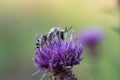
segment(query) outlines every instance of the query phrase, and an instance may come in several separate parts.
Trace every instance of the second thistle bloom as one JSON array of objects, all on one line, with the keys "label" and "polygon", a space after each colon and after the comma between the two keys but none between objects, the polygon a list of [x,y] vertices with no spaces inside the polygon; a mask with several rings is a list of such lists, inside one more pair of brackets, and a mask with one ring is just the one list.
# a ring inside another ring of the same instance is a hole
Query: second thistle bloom
[{"label": "second thistle bloom", "polygon": [[74,33],[71,33],[71,35],[69,39],[67,40],[53,40],[48,43],[50,44],[44,44],[44,47],[40,49],[36,48],[35,51],[35,58],[33,58],[34,62],[35,62],[35,66],[40,70],[45,72],[49,72],[55,75],[62,73],[65,73],[68,69],[72,69],[73,66],[81,63],[79,62],[82,60],[81,55],[83,51],[83,48],[81,43],[80,42],[79,37],[74,37]]},{"label": "second thistle bloom", "polygon": [[93,47],[97,45],[102,41],[103,37],[103,32],[100,28],[96,27],[91,27],[93,28],[88,28],[82,31],[80,37],[81,35],[81,40],[83,43],[89,47]]},{"label": "second thistle bloom", "polygon": [[91,28],[84,29],[81,33],[80,35],[81,39],[81,40],[83,43],[88,49],[90,54],[93,56],[97,57],[97,56],[99,52],[98,48],[99,50],[99,45],[102,41],[104,36],[103,33],[103,32],[100,28],[96,27],[89,27]]}]

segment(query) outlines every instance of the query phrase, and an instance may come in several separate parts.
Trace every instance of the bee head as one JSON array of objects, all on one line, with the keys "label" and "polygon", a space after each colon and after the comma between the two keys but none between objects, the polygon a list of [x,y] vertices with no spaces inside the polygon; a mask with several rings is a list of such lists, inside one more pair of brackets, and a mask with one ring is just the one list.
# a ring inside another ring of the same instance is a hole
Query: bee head
[{"label": "bee head", "polygon": [[65,30],[61,30],[59,33],[59,37],[63,40],[65,40],[66,34]]},{"label": "bee head", "polygon": [[61,29],[59,35],[60,33],[60,38],[63,40],[65,40],[67,32],[70,30],[72,30],[70,29],[74,26],[71,26],[71,27],[67,29],[67,28],[66,26],[65,30]]}]

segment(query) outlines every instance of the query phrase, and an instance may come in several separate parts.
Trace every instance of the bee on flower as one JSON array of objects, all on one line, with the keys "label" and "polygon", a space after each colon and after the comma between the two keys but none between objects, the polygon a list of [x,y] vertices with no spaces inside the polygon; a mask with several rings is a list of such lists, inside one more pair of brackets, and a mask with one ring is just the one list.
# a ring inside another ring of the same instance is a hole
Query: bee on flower
[{"label": "bee on flower", "polygon": [[58,28],[53,28],[48,32],[46,38],[47,36],[47,40],[46,40],[41,43],[43,37],[42,35],[42,38],[36,38],[36,42],[40,44],[38,48],[37,46],[35,49],[35,57],[33,59],[35,67],[39,70],[35,73],[35,74],[39,72],[44,72],[44,73],[40,80],[43,80],[46,74],[49,73],[50,73],[51,77],[50,75],[50,80],[77,80],[77,78],[72,74],[72,70],[73,66],[80,64],[81,60],[82,60],[81,55],[83,51],[83,47],[78,36],[75,37],[74,32],[72,32],[70,37],[67,41],[66,36],[67,32],[73,27],[68,28],[70,29],[65,29],[65,30]]}]

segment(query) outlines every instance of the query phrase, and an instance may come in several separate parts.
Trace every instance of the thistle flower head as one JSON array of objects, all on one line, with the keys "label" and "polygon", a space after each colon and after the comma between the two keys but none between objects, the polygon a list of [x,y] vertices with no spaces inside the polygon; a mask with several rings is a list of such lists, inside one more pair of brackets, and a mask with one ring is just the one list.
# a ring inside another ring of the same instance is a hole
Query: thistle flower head
[{"label": "thistle flower head", "polygon": [[[103,33],[103,32],[100,28],[96,27],[92,27],[88,28],[82,31],[80,36],[81,38],[81,40],[84,45],[84,47],[85,45],[88,50],[88,52],[92,58],[91,59],[98,59],[99,55],[98,57],[99,53],[99,48],[100,50],[99,46],[100,47],[99,45],[102,41],[104,36]],[[95,58],[93,58],[93,57],[94,57]]]},{"label": "thistle flower head", "polygon": [[94,46],[100,43],[103,38],[103,34],[102,30],[96,27],[91,27],[93,28],[88,28],[82,31],[81,34],[81,40],[85,45],[90,46]]},{"label": "thistle flower head", "polygon": [[60,39],[61,40],[55,40],[49,41],[49,44],[45,44],[43,45],[45,46],[40,49],[36,48],[35,51],[35,58],[33,58],[34,63],[35,61],[35,66],[40,70],[45,72],[49,72],[54,74],[55,75],[60,74],[58,73],[63,73],[70,69],[75,65],[80,64],[81,59],[82,61],[81,55],[83,51],[83,48],[78,37],[74,37],[74,33],[71,33],[71,35],[69,39],[68,40],[64,40],[64,41]]}]

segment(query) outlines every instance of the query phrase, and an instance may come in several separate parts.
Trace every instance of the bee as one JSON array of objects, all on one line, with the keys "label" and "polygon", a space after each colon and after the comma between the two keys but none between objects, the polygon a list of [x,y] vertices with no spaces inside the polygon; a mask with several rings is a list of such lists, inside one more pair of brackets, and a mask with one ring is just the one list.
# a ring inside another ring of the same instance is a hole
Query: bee
[{"label": "bee", "polygon": [[48,35],[48,39],[51,40],[57,40],[58,39],[65,40],[66,38],[67,32],[74,26],[71,26],[68,30],[66,26],[65,30],[58,27],[55,27],[50,30]]},{"label": "bee", "polygon": [[58,27],[51,28],[50,31],[40,36],[37,36],[36,39],[36,48],[41,48],[45,45],[43,44],[49,44],[50,41],[55,40],[63,40],[63,42],[66,38],[67,33],[70,29],[71,31],[71,28],[74,26],[71,26],[68,30],[66,26],[65,30]]}]

